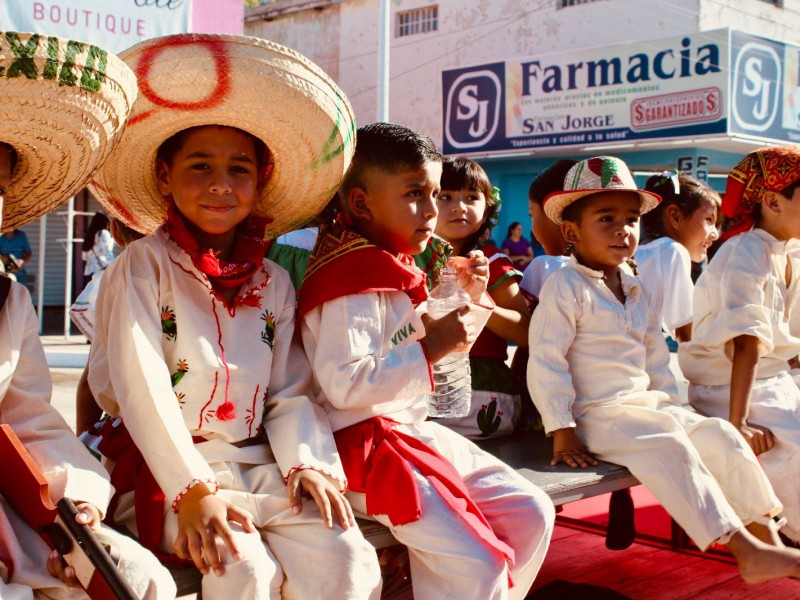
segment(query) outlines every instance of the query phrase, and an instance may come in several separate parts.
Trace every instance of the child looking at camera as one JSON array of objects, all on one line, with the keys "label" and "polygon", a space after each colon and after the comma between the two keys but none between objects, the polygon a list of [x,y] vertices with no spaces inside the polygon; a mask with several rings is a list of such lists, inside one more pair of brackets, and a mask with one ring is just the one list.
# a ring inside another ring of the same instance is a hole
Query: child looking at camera
[{"label": "child looking at camera", "polygon": [[530,334],[529,387],[547,432],[554,440],[554,465],[561,461],[573,467],[596,464],[595,457],[627,467],[651,492],[702,550],[714,543],[726,544],[737,560],[742,578],[750,584],[800,574],[800,551],[782,547],[773,518],[782,508],[753,453],[733,426],[723,420],[703,417],[679,405],[676,384],[668,369],[668,353],[656,316],[639,281],[619,267],[634,254],[637,246],[640,216],[657,206],[660,197],[650,192],[638,190],[625,163],[615,157],[597,157],[580,162],[567,173],[563,191],[549,195],[543,207],[549,217],[561,225],[564,236],[575,248],[568,266],[552,274],[544,283],[540,303],[532,318]]}]

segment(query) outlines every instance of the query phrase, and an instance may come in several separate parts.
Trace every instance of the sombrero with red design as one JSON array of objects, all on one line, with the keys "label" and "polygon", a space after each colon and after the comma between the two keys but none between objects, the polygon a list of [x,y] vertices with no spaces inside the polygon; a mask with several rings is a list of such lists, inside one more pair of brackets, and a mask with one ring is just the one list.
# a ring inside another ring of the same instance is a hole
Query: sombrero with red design
[{"label": "sombrero with red design", "polygon": [[543,208],[548,217],[557,223],[561,224],[563,210],[569,205],[583,197],[600,192],[627,191],[637,193],[641,200],[641,213],[643,214],[655,208],[661,200],[660,196],[651,192],[638,189],[631,173],[624,161],[618,158],[609,156],[600,156],[581,161],[574,165],[566,174],[563,191],[553,192],[546,197],[543,204]]},{"label": "sombrero with red design", "polygon": [[119,54],[137,76],[140,92],[121,141],[89,187],[112,215],[138,231],[149,234],[166,219],[168,200],[160,194],[156,177],[156,152],[163,142],[180,131],[196,126],[215,125],[234,127],[245,131],[266,143],[273,166],[251,213],[270,220],[264,236],[269,239],[302,226],[319,213],[334,195],[352,159],[355,145],[355,118],[346,96],[322,69],[297,52],[273,42],[255,37],[211,34],[181,34],[146,40]]},{"label": "sombrero with red design", "polygon": [[0,31],[0,141],[14,149],[16,160],[2,210],[2,231],[12,230],[38,218],[57,207],[85,187],[92,175],[107,157],[118,140],[137,95],[136,79],[130,68],[113,54],[88,43],[39,34]]}]

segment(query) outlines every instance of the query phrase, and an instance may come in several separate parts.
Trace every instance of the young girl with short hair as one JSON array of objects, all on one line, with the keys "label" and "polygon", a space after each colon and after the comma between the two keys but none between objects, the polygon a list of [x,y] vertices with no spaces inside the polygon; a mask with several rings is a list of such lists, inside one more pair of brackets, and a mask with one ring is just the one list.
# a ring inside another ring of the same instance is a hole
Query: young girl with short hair
[{"label": "young girl with short hair", "polygon": [[692,297],[694,289],[691,272],[692,262],[698,263],[706,259],[708,249],[719,236],[716,225],[720,201],[719,195],[702,182],[685,175],[666,171],[659,175],[654,175],[647,180],[645,190],[658,194],[663,199],[657,207],[642,217],[645,242],[635,253],[640,279],[650,295],[654,308],[661,318],[662,328],[679,342],[691,340],[692,320]]},{"label": "young girl with short hair", "polygon": [[756,458],[737,431],[724,420],[703,417],[680,405],[675,382],[668,369],[668,352],[646,294],[639,281],[619,268],[637,249],[640,216],[657,206],[658,195],[637,189],[625,162],[612,157],[597,157],[580,162],[568,173],[563,191],[549,195],[543,207],[550,218],[560,223],[565,237],[575,248],[568,266],[552,274],[544,284],[540,303],[533,315],[530,332],[529,387],[548,434],[554,436],[554,465],[562,461],[573,467],[595,464],[595,457],[627,467],[652,493],[702,550],[715,543],[724,543],[736,557],[742,578],[751,584],[800,573],[800,551],[783,547],[777,536],[777,525],[772,519],[782,508]]},{"label": "young girl with short hair", "polygon": [[[516,269],[507,255],[490,246],[481,246],[489,262],[489,278],[487,290],[496,305],[485,327],[470,350],[472,381],[472,401],[470,413],[464,417],[443,419],[439,421],[471,439],[511,434],[520,414],[520,391],[507,363],[507,346],[509,341],[527,346],[527,333],[530,316],[519,286],[522,274]],[[476,162],[466,158],[446,158],[443,163],[441,190],[436,201],[439,209],[435,233],[452,246],[454,255],[467,257],[470,251],[477,249],[484,233],[492,228],[500,208],[499,190],[493,188],[483,168]]]},{"label": "young girl with short hair", "polygon": [[[311,371],[295,336],[295,291],[285,270],[266,258],[267,240],[307,221],[322,209],[343,175],[354,151],[352,110],[339,89],[320,69],[293,51],[268,41],[238,36],[194,35],[148,40],[122,54],[137,73],[144,93],[133,109],[133,120],[93,187],[112,214],[137,230],[155,232],[131,244],[104,275],[99,293],[89,375],[92,392],[107,414],[122,419],[135,448],[115,448],[113,436],[98,448],[116,461],[111,477],[119,494],[112,516],[158,549],[192,561],[203,574],[204,598],[378,598],[381,578],[374,550],[360,534],[343,493],[346,481],[326,416],[310,399]],[[223,88],[211,103],[203,101],[204,89],[214,90],[216,71],[208,69],[210,52],[226,65]],[[155,103],[154,98],[184,98],[182,103]],[[301,497],[310,493],[318,509]]]},{"label": "young girl with short hair", "polygon": [[800,234],[800,145],[759,149],[747,155],[730,173],[722,208],[726,216],[735,220],[731,238],[722,245],[697,283],[694,296],[695,332],[691,342],[680,346],[678,355],[682,371],[690,382],[689,401],[701,413],[728,419],[746,438],[757,455],[783,505],[788,524],[784,532],[796,542],[800,542],[800,390],[791,375],[789,361],[796,358],[800,349],[800,325],[796,316],[800,297],[798,249]]}]

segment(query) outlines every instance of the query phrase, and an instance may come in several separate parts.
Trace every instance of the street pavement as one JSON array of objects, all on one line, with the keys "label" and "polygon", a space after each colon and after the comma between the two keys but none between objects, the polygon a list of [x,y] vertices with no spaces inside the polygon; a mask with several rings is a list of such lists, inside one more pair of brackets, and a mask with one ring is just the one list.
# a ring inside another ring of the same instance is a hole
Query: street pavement
[{"label": "street pavement", "polygon": [[77,386],[88,357],[90,347],[86,342],[85,337],[76,335],[65,338],[61,336],[39,336],[44,347],[53,384],[52,404],[61,414],[73,430],[75,425],[75,407]]}]

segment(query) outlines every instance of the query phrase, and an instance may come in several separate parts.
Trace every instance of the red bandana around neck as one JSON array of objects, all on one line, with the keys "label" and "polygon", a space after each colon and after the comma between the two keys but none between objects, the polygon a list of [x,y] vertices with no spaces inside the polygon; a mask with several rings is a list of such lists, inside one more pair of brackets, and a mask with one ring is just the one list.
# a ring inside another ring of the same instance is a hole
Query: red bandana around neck
[{"label": "red bandana around neck", "polygon": [[181,249],[189,255],[194,266],[207,276],[212,285],[228,289],[240,286],[247,281],[260,266],[270,245],[264,239],[264,235],[269,219],[251,215],[237,226],[230,261],[218,258],[219,251],[211,249],[201,249],[197,241],[187,228],[185,218],[180,212],[173,201],[169,201],[165,230]]},{"label": "red bandana around neck", "polygon": [[325,302],[342,296],[383,291],[404,291],[415,306],[427,299],[426,275],[416,267],[411,257],[404,255],[397,257],[372,243],[338,219],[333,225],[321,227],[316,244],[309,259],[308,268],[299,294],[298,321],[307,313]]}]

